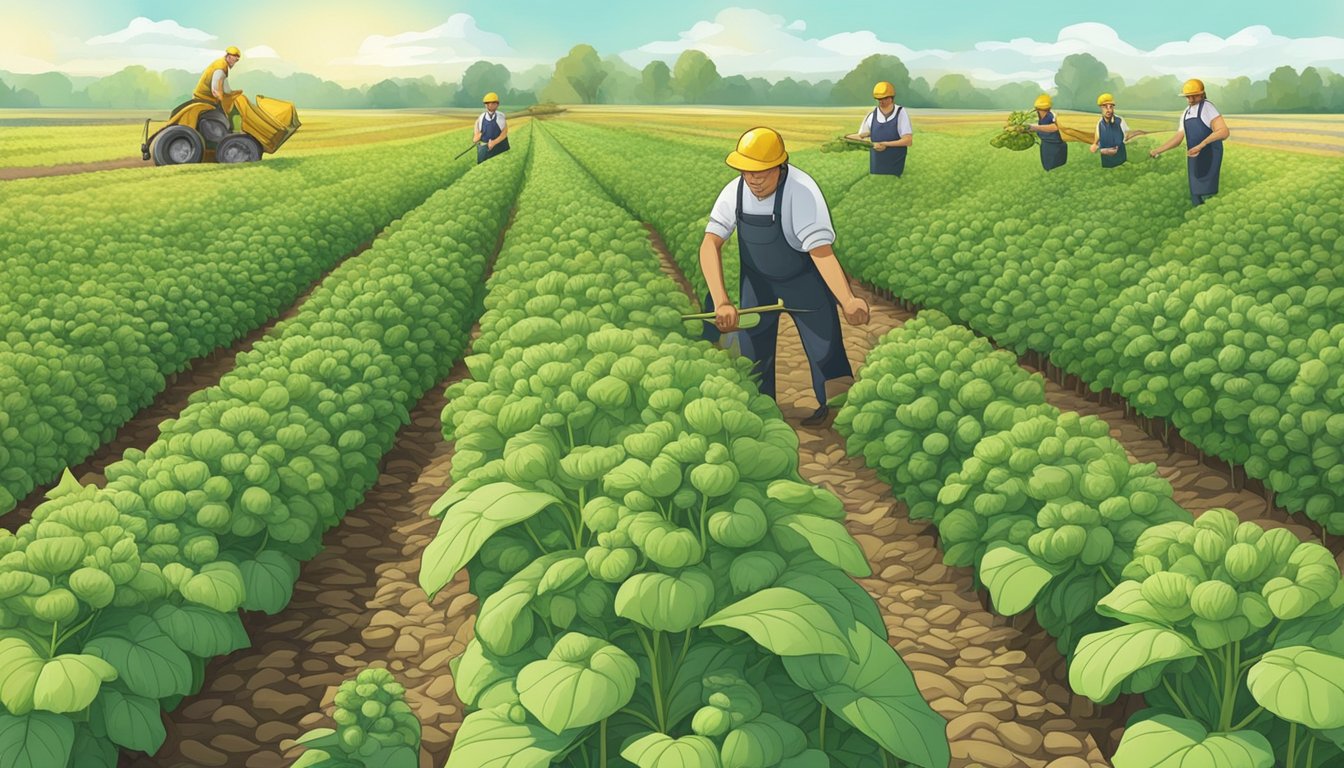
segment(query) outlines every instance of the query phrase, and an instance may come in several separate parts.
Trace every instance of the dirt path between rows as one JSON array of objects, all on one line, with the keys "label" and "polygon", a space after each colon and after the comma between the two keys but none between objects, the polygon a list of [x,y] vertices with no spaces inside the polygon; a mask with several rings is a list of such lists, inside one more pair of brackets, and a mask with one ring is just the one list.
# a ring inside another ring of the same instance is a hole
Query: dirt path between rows
[{"label": "dirt path between rows", "polygon": [[[843,438],[829,426],[806,428],[798,423],[816,409],[808,366],[794,326],[785,315],[779,331],[777,398],[783,414],[800,436],[800,470],[805,479],[831,489],[846,503],[848,531],[859,541],[875,575],[858,581],[880,604],[892,644],[912,670],[922,693],[938,713],[947,719],[954,768],[1102,768],[1109,766],[1102,749],[1112,750],[1126,713],[1116,705],[1104,711],[1069,690],[1064,660],[1056,651],[1054,641],[1034,621],[1012,620],[990,612],[974,586],[971,569],[943,566],[935,531],[925,524],[910,522],[903,504],[861,459],[846,457]],[[893,305],[866,294],[874,312],[868,326],[845,326],[845,345],[856,372],[877,339],[911,317]],[[649,232],[665,271],[692,297],[691,287],[652,228]]]},{"label": "dirt path between rows", "polygon": [[[188,404],[190,396],[195,392],[218,384],[222,377],[235,368],[237,356],[250,349],[281,322],[294,316],[317,288],[342,264],[368,250],[380,235],[372,239],[342,257],[325,270],[278,316],[227,347],[221,347],[203,357],[190,361],[183,370],[167,376],[165,388],[151,402],[120,427],[112,439],[104,443],[77,465],[70,468],[71,473],[84,484],[95,483],[101,485],[105,482],[104,470],[110,464],[120,459],[128,448],[146,449],[159,437],[159,425],[166,419],[175,418]],[[13,532],[30,519],[35,508],[45,500],[44,495],[58,482],[58,478],[40,485],[19,501],[15,508],[0,518],[0,526]]]},{"label": "dirt path between rows", "polygon": [[280,768],[291,764],[299,751],[282,754],[284,742],[313,727],[335,726],[316,709],[328,707],[339,685],[368,665],[386,666],[407,689],[407,700],[423,726],[421,768],[442,766],[464,711],[454,692],[448,660],[462,653],[472,636],[477,600],[468,591],[465,571],[430,602],[418,585],[420,557],[440,525],[426,513],[447,487],[453,449],[441,437],[440,414],[445,404],[444,387],[469,375],[461,362],[421,400],[383,461],[382,474],[362,502],[325,536],[323,552],[303,566],[291,603],[279,615],[245,614],[245,622],[253,647],[214,660],[207,668],[203,690],[168,715],[168,740],[155,756],[122,754],[121,768],[184,768],[211,767]]},{"label": "dirt path between rows", "polygon": [[0,181],[45,177],[153,166],[153,161],[146,161],[137,156],[117,159],[84,163],[74,163],[46,166],[22,167],[0,167]]}]

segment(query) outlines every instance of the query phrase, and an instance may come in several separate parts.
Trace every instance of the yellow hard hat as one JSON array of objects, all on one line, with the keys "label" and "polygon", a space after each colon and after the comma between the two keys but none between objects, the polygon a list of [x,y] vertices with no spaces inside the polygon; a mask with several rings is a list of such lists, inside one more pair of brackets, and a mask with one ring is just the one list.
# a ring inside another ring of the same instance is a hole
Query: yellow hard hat
[{"label": "yellow hard hat", "polygon": [[498,102],[500,101],[498,94],[494,92],[488,92],[483,98],[483,103]]},{"label": "yellow hard hat", "polygon": [[1205,93],[1205,86],[1201,79],[1189,79],[1182,85],[1182,96],[1201,94]]},{"label": "yellow hard hat", "polygon": [[1115,102],[1114,96],[1109,93],[1102,93],[1097,100],[1097,105],[1100,106],[1107,104],[1114,106]]},{"label": "yellow hard hat", "polygon": [[228,46],[225,51],[226,55],[230,55],[237,56],[241,59],[241,53],[238,47],[234,46]]},{"label": "yellow hard hat", "polygon": [[886,81],[881,81],[876,84],[873,89],[873,99],[879,99],[893,97],[895,92],[893,84]]},{"label": "yellow hard hat", "polygon": [[757,127],[749,130],[740,137],[735,150],[726,157],[726,164],[739,171],[763,171],[781,165],[787,161],[788,157],[782,136],[774,130],[766,127]]},{"label": "yellow hard hat", "polygon": [[1052,98],[1047,94],[1042,94],[1037,97],[1034,103],[1034,109],[1052,109]]}]

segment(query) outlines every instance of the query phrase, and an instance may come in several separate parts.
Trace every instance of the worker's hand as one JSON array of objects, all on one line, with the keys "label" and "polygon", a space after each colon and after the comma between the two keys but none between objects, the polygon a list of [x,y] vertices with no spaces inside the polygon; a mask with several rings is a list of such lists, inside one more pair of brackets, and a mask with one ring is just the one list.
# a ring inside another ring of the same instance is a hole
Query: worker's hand
[{"label": "worker's hand", "polygon": [[876,151],[880,152],[885,150],[887,148],[885,144],[874,142],[871,147]]},{"label": "worker's hand", "polygon": [[1151,158],[1157,158],[1163,153],[1159,150],[1155,149],[1151,150],[1149,154]]},{"label": "worker's hand", "polygon": [[851,325],[855,325],[866,324],[870,317],[870,309],[868,304],[864,299],[852,296],[843,302],[842,309],[846,319]]},{"label": "worker's hand", "polygon": [[488,150],[493,150],[495,146],[495,140],[491,140],[485,143]]},{"label": "worker's hand", "polygon": [[1197,145],[1197,146],[1187,151],[1187,156],[1191,158],[1197,157],[1201,153],[1202,147]]},{"label": "worker's hand", "polygon": [[720,305],[715,308],[715,326],[722,333],[726,333],[731,332],[737,329],[739,324],[739,313],[737,308],[730,301]]},{"label": "worker's hand", "polygon": [[1090,145],[1090,152],[1094,153],[1098,152],[1100,147],[1099,143],[1094,143]]}]

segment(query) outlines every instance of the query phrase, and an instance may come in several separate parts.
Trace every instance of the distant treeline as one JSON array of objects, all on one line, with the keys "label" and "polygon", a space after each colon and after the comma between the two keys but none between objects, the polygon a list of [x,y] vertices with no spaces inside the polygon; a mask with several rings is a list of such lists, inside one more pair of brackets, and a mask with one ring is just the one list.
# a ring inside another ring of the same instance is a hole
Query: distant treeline
[{"label": "distant treeline", "polygon": [[[601,57],[590,45],[578,45],[550,66],[515,74],[502,65],[480,60],[468,68],[458,82],[446,83],[427,76],[416,79],[390,79],[352,89],[305,73],[282,76],[243,67],[233,76],[233,85],[251,94],[275,95],[311,108],[475,107],[485,92],[498,92],[509,110],[541,102],[576,104],[658,104],[804,106],[871,105],[871,88],[875,81],[888,80],[896,86],[898,102],[906,106],[975,109],[1013,109],[1030,103],[1041,91],[1037,83],[1021,82],[990,88],[977,85],[961,74],[947,74],[932,82],[912,75],[897,56],[871,55],[838,80],[805,81],[786,78],[772,82],[762,77],[721,76],[713,60],[698,50],[685,51],[672,65],[657,60],[638,70],[616,56]],[[0,72],[0,107],[168,108],[189,97],[201,73],[178,70],[155,72],[133,65],[107,77],[74,79],[55,72],[33,75]],[[1263,81],[1241,76],[1223,84],[1209,83],[1209,97],[1225,112],[1344,112],[1344,76],[1312,66],[1299,71],[1284,65]],[[1095,97],[1104,90],[1115,94],[1120,110],[1168,110],[1181,107],[1180,82],[1175,76],[1149,77],[1128,84],[1088,53],[1065,57],[1055,77],[1055,104],[1062,109],[1096,110]]]}]

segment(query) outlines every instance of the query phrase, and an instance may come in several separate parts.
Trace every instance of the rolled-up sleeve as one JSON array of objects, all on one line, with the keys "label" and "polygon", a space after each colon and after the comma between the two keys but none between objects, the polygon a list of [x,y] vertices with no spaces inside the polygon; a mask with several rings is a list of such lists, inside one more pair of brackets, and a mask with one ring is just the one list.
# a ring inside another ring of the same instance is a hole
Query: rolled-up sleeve
[{"label": "rolled-up sleeve", "polygon": [[711,210],[705,231],[726,240],[731,236],[735,229],[736,221],[736,187],[738,180],[734,179],[721,191]]},{"label": "rolled-up sleeve", "polygon": [[898,134],[903,137],[903,136],[912,135],[913,132],[908,110],[902,109],[899,121],[898,122]]},{"label": "rolled-up sleeve", "polygon": [[873,112],[868,112],[861,123],[858,133],[862,134],[865,133],[871,133],[871,124],[873,117]]},{"label": "rolled-up sleeve", "polygon": [[808,183],[801,183],[794,186],[789,197],[790,225],[802,251],[810,251],[821,246],[833,244],[835,240],[835,235],[827,204],[818,186],[810,178]]}]

